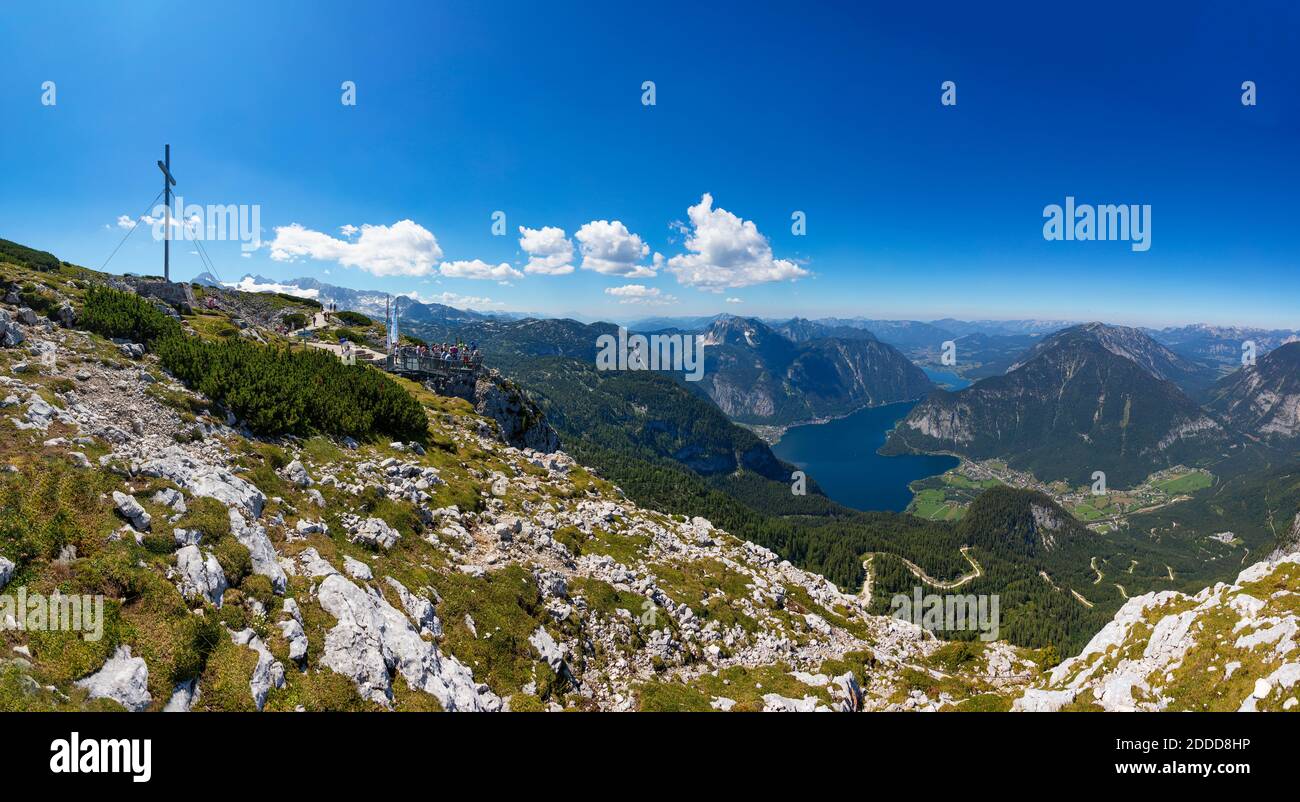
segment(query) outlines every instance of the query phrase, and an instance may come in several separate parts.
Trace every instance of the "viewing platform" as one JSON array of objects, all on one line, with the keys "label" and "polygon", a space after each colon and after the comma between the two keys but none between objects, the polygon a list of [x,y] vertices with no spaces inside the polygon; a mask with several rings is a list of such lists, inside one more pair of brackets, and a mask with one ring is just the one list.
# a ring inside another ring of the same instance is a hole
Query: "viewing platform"
[{"label": "viewing platform", "polygon": [[386,356],[383,362],[384,369],[390,372],[413,378],[433,376],[446,378],[457,375],[473,375],[483,371],[482,355],[462,356],[422,355],[404,349]]}]

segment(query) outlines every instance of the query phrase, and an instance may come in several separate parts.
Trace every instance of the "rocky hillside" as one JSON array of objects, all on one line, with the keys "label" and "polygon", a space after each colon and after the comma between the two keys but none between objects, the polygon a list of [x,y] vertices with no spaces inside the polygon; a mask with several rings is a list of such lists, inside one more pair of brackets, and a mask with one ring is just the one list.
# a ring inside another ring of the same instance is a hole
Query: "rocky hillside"
[{"label": "rocky hillside", "polygon": [[[1001,644],[944,644],[911,624],[865,613],[866,602],[710,525],[639,508],[612,486],[565,455],[509,446],[499,426],[466,403],[403,381],[428,415],[428,436],[419,441],[357,443],[347,438],[254,436],[242,422],[172,378],[139,343],[116,343],[25,309],[6,308],[6,347],[0,350],[0,494],[0,582],[5,593],[105,596],[101,639],[87,641],[80,632],[21,627],[11,613],[0,639],[0,709],[256,710],[931,709],[1004,699],[1038,673],[1029,653]],[[79,284],[48,276],[45,291],[77,306]]]},{"label": "rocky hillside", "polygon": [[1226,377],[1214,388],[1211,406],[1241,431],[1255,437],[1281,444],[1294,444],[1300,436],[1300,342],[1292,342],[1281,346],[1259,358],[1256,365],[1245,367]]},{"label": "rocky hillside", "polygon": [[[1163,591],[1131,600],[1081,654],[1053,669],[1053,650],[1029,651],[998,642],[944,642],[908,622],[869,613],[889,591],[878,581],[853,594],[701,519],[636,506],[617,487],[560,451],[539,450],[519,438],[543,430],[535,410],[476,390],[463,399],[395,378],[402,399],[419,407],[422,431],[409,437],[356,439],[306,431],[272,437],[176,379],[159,359],[185,356],[175,339],[285,342],[271,331],[229,333],[220,313],[177,314],[165,348],[92,334],[87,289],[104,278],[78,267],[5,264],[0,316],[0,710],[265,711],[324,710],[984,710],[1077,708],[1289,708],[1292,702],[1297,556],[1283,556],[1192,597]],[[1062,559],[1091,538],[1050,502],[1010,491],[983,498],[989,525],[973,509],[960,556],[970,575],[933,586],[975,592],[1010,554],[1037,571],[1040,559]],[[30,607],[36,599],[103,609],[72,627],[53,627]],[[1048,584],[1082,581],[1063,569],[1035,575]],[[339,410],[317,404],[305,408],[338,425]],[[239,347],[209,352],[232,360],[247,352]],[[896,559],[895,570],[917,576],[918,567]],[[222,396],[248,406],[231,387]]]},{"label": "rocky hillside", "polygon": [[1031,711],[1094,709],[1110,711],[1254,711],[1295,709],[1300,702],[1300,659],[1296,645],[1300,611],[1300,551],[1247,567],[1231,585],[1220,583],[1191,596],[1169,590],[1131,598],[1108,625],[1094,637],[1080,655],[1065,661],[1052,670],[1047,682],[1026,691],[1015,703],[1013,709]]}]

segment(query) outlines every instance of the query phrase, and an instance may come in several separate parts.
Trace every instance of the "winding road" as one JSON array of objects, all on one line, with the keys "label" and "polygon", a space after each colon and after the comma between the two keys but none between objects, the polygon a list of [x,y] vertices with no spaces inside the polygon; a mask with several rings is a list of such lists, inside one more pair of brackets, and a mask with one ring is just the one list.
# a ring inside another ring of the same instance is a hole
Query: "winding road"
[{"label": "winding road", "polygon": [[984,575],[982,568],[969,552],[972,547],[966,546],[961,546],[960,551],[963,556],[971,565],[972,571],[954,580],[947,581],[934,579],[912,561],[894,554],[885,552],[873,552],[868,554],[863,566],[866,573],[862,590],[859,595],[867,605],[871,600],[871,584],[872,580],[871,563],[876,555],[894,556],[906,565],[913,575],[924,583],[939,589],[950,590],[958,588]]}]

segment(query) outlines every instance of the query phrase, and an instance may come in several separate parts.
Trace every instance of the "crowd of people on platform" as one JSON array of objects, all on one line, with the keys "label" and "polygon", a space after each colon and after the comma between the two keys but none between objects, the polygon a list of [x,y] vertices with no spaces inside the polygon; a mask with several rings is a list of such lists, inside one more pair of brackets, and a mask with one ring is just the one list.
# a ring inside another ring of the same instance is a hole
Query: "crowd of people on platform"
[{"label": "crowd of people on platform", "polygon": [[423,359],[432,359],[442,362],[447,367],[468,367],[477,366],[482,363],[482,357],[476,342],[467,343],[458,342],[454,343],[438,343],[423,345],[400,345],[395,348],[396,355],[402,359],[417,357]]}]

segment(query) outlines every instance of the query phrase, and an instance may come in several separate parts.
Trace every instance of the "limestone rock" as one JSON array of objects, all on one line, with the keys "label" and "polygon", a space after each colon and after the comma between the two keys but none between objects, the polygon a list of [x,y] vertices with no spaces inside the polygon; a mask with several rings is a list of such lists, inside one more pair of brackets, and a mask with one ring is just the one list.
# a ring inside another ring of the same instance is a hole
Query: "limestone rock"
[{"label": "limestone rock", "polygon": [[367,518],[362,520],[356,520],[352,526],[349,540],[374,548],[391,549],[402,535],[380,518]]},{"label": "limestone rock", "polygon": [[313,482],[304,465],[298,460],[292,460],[284,469],[284,477],[297,486],[303,488],[311,486]]},{"label": "limestone rock", "polygon": [[132,657],[130,646],[118,646],[114,654],[97,673],[76,682],[77,686],[86,690],[91,698],[105,698],[113,700],[132,712],[144,711],[153,702],[148,687],[148,669],[143,658]]},{"label": "limestone rock", "polygon": [[442,655],[432,642],[424,640],[404,615],[386,602],[377,594],[368,592],[336,573],[325,577],[318,590],[318,602],[338,622],[327,634],[320,665],[352,679],[362,696],[385,706],[392,705],[392,675],[399,672],[411,688],[431,693],[447,711],[496,711],[501,709],[502,701],[484,685],[474,682],[471,671],[452,657]]},{"label": "limestone rock", "polygon": [[258,654],[258,660],[250,678],[249,687],[255,705],[258,711],[262,711],[270,689],[283,687],[285,682],[285,673],[283,665],[277,661],[252,628],[231,634],[232,641],[237,644],[246,646]]},{"label": "limestone rock", "polygon": [[205,557],[201,555],[197,545],[188,545],[177,551],[177,569],[181,576],[180,591],[189,601],[200,596],[220,609],[224,592],[228,587],[226,578],[222,569],[214,554],[210,550]]},{"label": "limestone rock", "polygon": [[25,337],[22,331],[19,327],[12,319],[7,310],[0,310],[0,345],[7,348],[17,346],[24,342]]},{"label": "limestone rock", "polygon": [[286,640],[289,640],[289,657],[298,665],[301,670],[306,670],[306,660],[308,648],[308,640],[304,631],[301,613],[295,600],[291,598],[286,598],[283,607],[283,613],[288,617],[277,624]]},{"label": "limestone rock", "polygon": [[403,607],[423,634],[427,634],[436,638],[442,636],[443,630],[432,603],[424,597],[413,594],[397,580],[391,577],[386,577],[386,581],[397,593]]},{"label": "limestone rock", "polygon": [[788,698],[775,693],[763,694],[764,712],[829,712],[830,708],[820,702],[816,696],[807,696],[801,699]]},{"label": "limestone rock", "polygon": [[347,574],[353,578],[364,581],[368,581],[373,579],[373,573],[371,569],[368,565],[349,556],[344,556],[344,569]]},{"label": "limestone rock", "polygon": [[200,695],[197,680],[192,679],[176,685],[170,698],[163,708],[163,712],[190,712],[193,706],[198,700]]},{"label": "limestone rock", "polygon": [[213,498],[229,506],[236,506],[254,519],[260,517],[266,498],[264,494],[250,483],[225,469],[197,461],[178,446],[165,448],[159,457],[146,461],[139,466],[139,471],[143,475],[168,479],[194,496]]},{"label": "limestone rock", "polygon": [[112,496],[117,511],[130,522],[137,531],[148,531],[151,526],[151,517],[138,502],[134,497],[119,491],[113,491]]},{"label": "limestone rock", "polygon": [[175,512],[182,513],[187,512],[187,506],[184,500],[183,494],[172,488],[161,489],[151,497],[151,501],[171,509]]},{"label": "limestone rock", "polygon": [[175,542],[178,547],[191,546],[196,546],[201,542],[203,533],[199,530],[192,530],[181,528],[173,528],[173,537]]},{"label": "limestone rock", "polygon": [[837,689],[838,702],[837,709],[841,712],[858,712],[862,709],[863,691],[853,672],[848,672],[832,679],[833,686]]},{"label": "limestone rock", "polygon": [[231,507],[228,512],[232,535],[249,550],[254,573],[265,576],[271,580],[273,588],[278,593],[283,593],[287,584],[287,577],[278,560],[278,556],[263,526],[256,523],[247,521],[237,508]]}]

